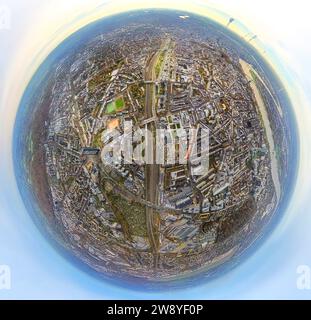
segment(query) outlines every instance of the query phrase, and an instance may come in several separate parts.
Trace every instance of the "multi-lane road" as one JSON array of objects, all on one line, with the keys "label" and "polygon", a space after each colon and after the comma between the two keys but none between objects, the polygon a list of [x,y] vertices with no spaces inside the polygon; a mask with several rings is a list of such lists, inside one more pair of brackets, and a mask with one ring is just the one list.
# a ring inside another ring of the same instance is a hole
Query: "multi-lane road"
[{"label": "multi-lane road", "polygon": [[[145,196],[147,201],[157,205],[158,195],[159,172],[160,170],[159,165],[155,163],[155,136],[156,126],[155,122],[150,122],[146,124],[146,126],[149,132],[152,132],[152,139],[145,141],[153,144],[152,148],[148,148],[153,152],[152,158],[154,163],[145,165]],[[163,49],[161,48],[150,57],[147,63],[145,70],[146,91],[145,110],[145,119],[157,117],[155,109],[155,86],[154,82],[156,79],[156,75],[155,70],[159,55]],[[146,206],[146,217],[147,229],[150,245],[154,256],[153,263],[156,270],[159,260],[159,249],[160,245],[159,232],[159,215],[152,207]]]}]

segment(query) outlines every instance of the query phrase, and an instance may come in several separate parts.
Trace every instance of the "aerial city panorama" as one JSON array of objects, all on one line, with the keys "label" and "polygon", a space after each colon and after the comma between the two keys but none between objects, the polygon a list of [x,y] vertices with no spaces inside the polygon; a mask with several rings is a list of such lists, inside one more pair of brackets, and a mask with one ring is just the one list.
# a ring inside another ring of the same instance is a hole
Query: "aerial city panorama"
[{"label": "aerial city panorama", "polygon": [[268,231],[286,203],[286,184],[291,174],[289,168],[292,139],[290,132],[290,106],[280,82],[268,64],[247,40],[240,38],[227,27],[219,25],[208,18],[170,10],[149,10],[116,15],[95,22],[79,30],[61,43],[44,61],[30,82],[21,103],[15,126],[15,171],[21,182],[19,186],[25,205],[38,226],[56,248],[99,276],[129,283],[169,283],[202,276],[206,278],[221,274],[225,267],[235,266]]}]

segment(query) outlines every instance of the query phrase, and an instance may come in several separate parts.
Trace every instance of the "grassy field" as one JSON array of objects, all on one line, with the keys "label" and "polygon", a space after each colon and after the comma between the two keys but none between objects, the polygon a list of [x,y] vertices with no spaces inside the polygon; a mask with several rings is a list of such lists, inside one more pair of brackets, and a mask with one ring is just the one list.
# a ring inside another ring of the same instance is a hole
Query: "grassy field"
[{"label": "grassy field", "polygon": [[109,102],[106,107],[106,113],[110,114],[116,112],[116,107],[114,102]]},{"label": "grassy field", "polygon": [[123,97],[116,99],[115,104],[117,112],[118,111],[123,109],[125,104],[124,103]]},{"label": "grassy field", "polygon": [[109,102],[106,106],[106,113],[111,114],[122,111],[125,107],[125,105],[123,97],[119,97],[113,101]]},{"label": "grassy field", "polygon": [[138,236],[146,237],[147,235],[145,208],[144,206],[138,203],[131,203],[118,194],[111,191],[108,195],[110,201],[114,204],[115,208],[114,208],[118,213],[118,217],[120,221],[121,225],[125,225],[128,227],[128,231],[131,235]]},{"label": "grassy field", "polygon": [[155,68],[156,76],[157,77],[159,76],[163,62],[164,62],[165,53],[163,52],[161,52],[159,57]]}]

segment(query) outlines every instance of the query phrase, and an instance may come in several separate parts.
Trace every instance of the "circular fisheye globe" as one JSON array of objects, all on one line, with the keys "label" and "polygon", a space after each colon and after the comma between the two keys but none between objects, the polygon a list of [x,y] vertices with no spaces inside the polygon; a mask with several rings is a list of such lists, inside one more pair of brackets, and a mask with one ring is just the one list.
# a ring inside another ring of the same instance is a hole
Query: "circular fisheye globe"
[{"label": "circular fisheye globe", "polygon": [[60,251],[81,266],[106,279],[141,285],[150,284],[161,287],[173,283],[194,283],[221,274],[243,260],[274,227],[285,209],[293,186],[296,164],[295,126],[291,106],[281,82],[265,59],[246,41],[226,28],[207,18],[188,13],[165,10],[149,10],[116,15],[99,20],[79,30],[63,41],[42,63],[26,89],[17,114],[14,139],[14,156],[16,176],[20,191],[27,209],[40,229]]}]

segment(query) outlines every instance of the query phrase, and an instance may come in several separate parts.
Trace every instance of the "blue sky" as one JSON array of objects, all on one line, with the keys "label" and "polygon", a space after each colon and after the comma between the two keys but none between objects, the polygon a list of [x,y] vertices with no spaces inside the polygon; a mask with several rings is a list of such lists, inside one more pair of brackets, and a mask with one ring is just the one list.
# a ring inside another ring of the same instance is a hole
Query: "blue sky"
[{"label": "blue sky", "polygon": [[[281,222],[271,236],[255,254],[237,268],[218,279],[187,290],[147,293],[119,288],[98,280],[78,269],[59,255],[41,235],[25,210],[16,186],[11,158],[11,142],[13,123],[20,97],[35,69],[53,47],[71,32],[89,21],[80,14],[88,10],[93,20],[101,15],[144,6],[167,6],[166,1],[112,1],[92,0],[88,1],[76,0],[61,1],[57,0],[25,0],[0,1],[0,7],[7,4],[11,13],[11,24],[9,30],[0,30],[0,44],[6,49],[0,51],[0,151],[0,265],[9,265],[11,269],[11,290],[0,290],[0,299],[27,298],[127,299],[158,298],[186,299],[273,298],[292,298],[311,299],[311,290],[299,290],[296,285],[297,275],[296,270],[299,265],[307,265],[311,267],[310,235],[311,219],[309,197],[311,187],[309,171],[311,158],[311,110],[310,106],[311,94],[311,60],[311,47],[306,39],[310,39],[311,28],[307,14],[311,8],[309,1],[282,1],[282,15],[275,14],[278,9],[277,4],[266,1],[221,0],[217,1],[179,1],[178,9],[208,13],[214,18],[220,21],[225,18],[215,10],[207,10],[211,7],[227,13],[247,25],[261,39],[256,45],[262,50],[267,50],[267,57],[281,76],[291,96],[299,125],[301,149],[298,185],[290,205]],[[238,26],[241,32],[246,32],[245,27]],[[170,6],[174,7],[174,0]]]}]

